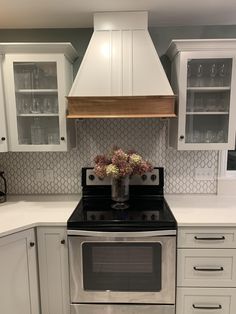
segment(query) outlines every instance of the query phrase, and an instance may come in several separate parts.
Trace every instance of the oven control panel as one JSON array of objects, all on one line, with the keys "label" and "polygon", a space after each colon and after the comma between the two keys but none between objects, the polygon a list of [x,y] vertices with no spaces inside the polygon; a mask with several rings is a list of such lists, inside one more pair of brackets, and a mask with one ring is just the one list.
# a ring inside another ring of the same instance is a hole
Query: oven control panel
[{"label": "oven control panel", "polygon": [[[125,211],[118,211],[116,215],[117,215],[116,220],[129,221],[158,221],[159,219],[160,212],[156,210],[157,211],[131,211],[133,212]],[[87,221],[109,221],[114,220],[114,213],[110,210],[108,211],[87,211],[86,213],[87,217]]]},{"label": "oven control panel", "polygon": [[[154,168],[152,172],[146,173],[143,175],[134,175],[130,177],[130,185],[149,185],[153,186],[158,185],[160,184],[159,175],[159,170],[158,168]],[[93,169],[86,169],[86,184],[87,186],[106,185],[111,185],[111,177],[106,177],[102,179],[96,176]]]}]

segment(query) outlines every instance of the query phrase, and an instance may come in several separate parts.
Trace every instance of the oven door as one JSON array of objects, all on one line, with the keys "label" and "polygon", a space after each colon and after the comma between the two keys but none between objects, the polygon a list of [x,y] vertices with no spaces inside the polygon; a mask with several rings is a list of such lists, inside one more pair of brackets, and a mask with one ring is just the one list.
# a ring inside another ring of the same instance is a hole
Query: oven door
[{"label": "oven door", "polygon": [[176,240],[175,231],[169,231],[129,232],[118,232],[68,231],[70,271],[70,283],[71,303],[132,303],[175,304],[175,279],[176,257]]}]

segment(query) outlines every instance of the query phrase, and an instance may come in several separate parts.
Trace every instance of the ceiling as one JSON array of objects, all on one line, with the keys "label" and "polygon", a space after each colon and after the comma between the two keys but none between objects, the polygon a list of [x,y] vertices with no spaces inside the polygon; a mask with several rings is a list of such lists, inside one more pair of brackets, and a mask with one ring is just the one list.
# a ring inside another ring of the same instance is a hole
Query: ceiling
[{"label": "ceiling", "polygon": [[134,0],[19,0],[0,0],[0,28],[83,28],[92,27],[92,13],[102,11],[118,11],[145,10],[149,11],[149,26],[162,26],[193,25],[225,25],[236,24],[236,0]]}]

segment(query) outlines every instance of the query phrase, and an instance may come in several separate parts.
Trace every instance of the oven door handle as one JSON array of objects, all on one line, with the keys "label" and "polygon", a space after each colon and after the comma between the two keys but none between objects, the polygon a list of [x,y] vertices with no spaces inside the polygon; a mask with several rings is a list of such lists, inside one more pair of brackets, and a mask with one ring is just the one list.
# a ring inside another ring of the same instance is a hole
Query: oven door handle
[{"label": "oven door handle", "polygon": [[176,230],[167,230],[151,231],[125,232],[108,232],[98,231],[78,230],[67,230],[67,235],[70,236],[79,236],[106,237],[116,237],[135,238],[133,237],[140,238],[148,237],[161,236],[175,236],[176,234]]}]

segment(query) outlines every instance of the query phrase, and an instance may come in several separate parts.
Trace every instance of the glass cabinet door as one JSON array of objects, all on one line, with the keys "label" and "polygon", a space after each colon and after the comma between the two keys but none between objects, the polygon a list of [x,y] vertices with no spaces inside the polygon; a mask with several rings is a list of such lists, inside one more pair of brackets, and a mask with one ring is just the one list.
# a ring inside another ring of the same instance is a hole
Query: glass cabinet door
[{"label": "glass cabinet door", "polygon": [[231,81],[232,71],[232,58],[214,58],[210,59],[189,59],[187,62],[187,84],[186,107],[185,136],[185,143],[228,143],[228,137],[229,122],[230,108]]},{"label": "glass cabinet door", "polygon": [[58,95],[57,70],[57,62],[13,62],[16,108],[17,119],[18,145],[60,145],[60,139]]}]

